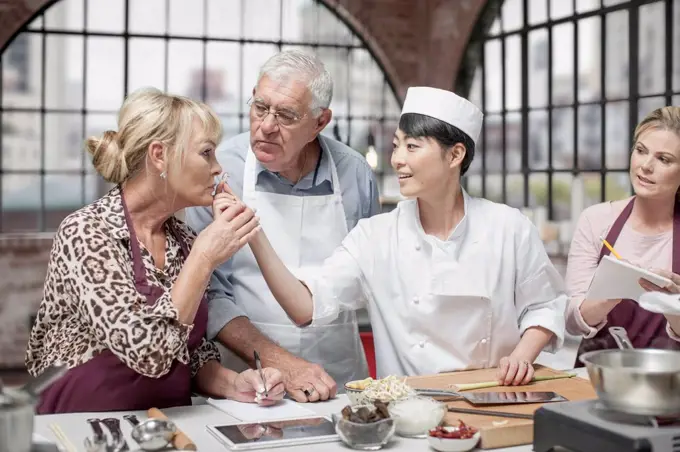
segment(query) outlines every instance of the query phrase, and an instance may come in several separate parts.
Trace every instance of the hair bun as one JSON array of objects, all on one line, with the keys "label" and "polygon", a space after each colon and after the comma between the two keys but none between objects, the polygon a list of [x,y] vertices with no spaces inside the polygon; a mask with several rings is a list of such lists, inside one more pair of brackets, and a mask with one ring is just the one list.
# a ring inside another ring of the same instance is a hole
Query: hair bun
[{"label": "hair bun", "polygon": [[87,139],[86,144],[87,150],[93,157],[93,165],[96,171],[108,182],[116,184],[124,182],[127,178],[129,174],[125,158],[120,149],[118,143],[118,135],[116,131],[108,130],[100,137],[91,137]]}]

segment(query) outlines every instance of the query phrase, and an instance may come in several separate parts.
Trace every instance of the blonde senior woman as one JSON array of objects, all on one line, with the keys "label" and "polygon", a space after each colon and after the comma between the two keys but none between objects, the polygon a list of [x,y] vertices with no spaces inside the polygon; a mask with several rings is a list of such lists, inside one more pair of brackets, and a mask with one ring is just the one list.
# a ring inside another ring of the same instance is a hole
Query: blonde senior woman
[{"label": "blonde senior woman", "polygon": [[[116,186],[102,197],[65,218],[55,235],[40,307],[29,341],[25,364],[34,377],[56,362],[66,363],[70,371],[42,395],[37,411],[41,414],[71,412],[134,410],[191,404],[192,390],[211,396],[267,404],[284,397],[281,373],[274,369],[264,369],[265,382],[253,369],[238,373],[222,367],[216,346],[204,338],[207,324],[207,304],[205,295],[212,271],[246,244],[259,228],[252,210],[237,206],[215,213],[213,222],[197,236],[173,214],[189,206],[213,204],[214,178],[223,171],[215,157],[215,148],[221,137],[221,123],[207,105],[152,89],[136,91],[126,99],[118,115],[118,131],[106,131],[102,137],[87,139],[87,148],[93,156],[93,164],[100,176]],[[260,398],[266,387],[267,397]]]}]

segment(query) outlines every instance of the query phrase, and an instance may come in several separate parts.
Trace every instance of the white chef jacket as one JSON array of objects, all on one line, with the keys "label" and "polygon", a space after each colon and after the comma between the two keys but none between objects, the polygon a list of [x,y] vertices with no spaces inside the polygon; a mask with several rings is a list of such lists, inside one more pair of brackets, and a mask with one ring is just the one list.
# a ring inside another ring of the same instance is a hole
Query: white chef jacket
[{"label": "white chef jacket", "polygon": [[314,305],[312,325],[324,325],[336,318],[341,310],[368,308],[373,329],[378,376],[432,374],[441,372],[498,366],[500,359],[512,353],[526,328],[540,326],[556,334],[545,350],[553,353],[563,345],[565,325],[564,314],[567,300],[562,279],[550,261],[534,225],[516,209],[483,199],[471,197],[464,191],[465,215],[447,241],[425,234],[420,222],[416,200],[402,201],[393,211],[360,221],[322,266],[298,275],[311,291]]}]

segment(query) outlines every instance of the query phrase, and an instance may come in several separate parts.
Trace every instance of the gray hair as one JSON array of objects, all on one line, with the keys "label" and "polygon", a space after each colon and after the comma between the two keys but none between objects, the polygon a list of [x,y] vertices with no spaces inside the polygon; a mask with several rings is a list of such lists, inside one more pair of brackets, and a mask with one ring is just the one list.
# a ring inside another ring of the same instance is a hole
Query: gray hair
[{"label": "gray hair", "polygon": [[315,55],[298,50],[287,50],[279,53],[268,59],[259,71],[258,82],[265,75],[275,80],[282,81],[293,79],[302,79],[307,82],[307,86],[312,96],[310,108],[314,114],[320,114],[321,109],[329,108],[333,93],[333,80],[322,61]]}]

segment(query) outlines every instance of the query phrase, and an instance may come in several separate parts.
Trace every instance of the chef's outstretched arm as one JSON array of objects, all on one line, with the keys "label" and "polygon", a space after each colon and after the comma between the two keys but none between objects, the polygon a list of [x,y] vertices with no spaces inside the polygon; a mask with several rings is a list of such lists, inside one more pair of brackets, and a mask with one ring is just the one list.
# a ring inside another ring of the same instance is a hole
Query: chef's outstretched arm
[{"label": "chef's outstretched arm", "polygon": [[365,226],[360,223],[345,238],[339,247],[317,267],[296,271],[294,275],[281,260],[267,238],[265,233],[262,229],[249,243],[263,276],[273,295],[293,322],[299,326],[328,324],[337,318],[342,310],[356,310],[366,306],[368,300],[363,269],[371,271],[370,248],[367,244],[369,235]]},{"label": "chef's outstretched arm", "polygon": [[290,318],[299,326],[307,325],[312,322],[314,308],[312,296],[307,286],[295,277],[281,260],[268,240],[264,231],[260,230],[254,238],[249,243],[261,272],[273,295]]}]

